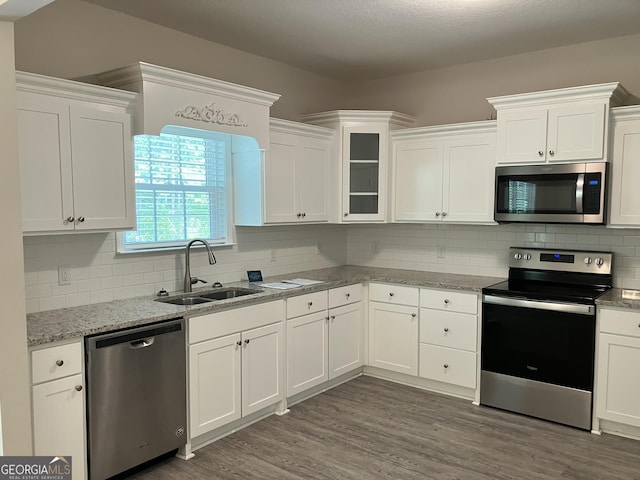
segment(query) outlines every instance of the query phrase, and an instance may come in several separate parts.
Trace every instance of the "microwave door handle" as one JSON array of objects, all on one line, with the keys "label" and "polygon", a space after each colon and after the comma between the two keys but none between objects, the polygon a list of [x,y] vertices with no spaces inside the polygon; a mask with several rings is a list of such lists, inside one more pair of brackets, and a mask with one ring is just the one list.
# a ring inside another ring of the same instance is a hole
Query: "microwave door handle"
[{"label": "microwave door handle", "polygon": [[584,185],[585,173],[578,174],[576,185],[576,213],[581,214],[583,213],[583,203]]}]

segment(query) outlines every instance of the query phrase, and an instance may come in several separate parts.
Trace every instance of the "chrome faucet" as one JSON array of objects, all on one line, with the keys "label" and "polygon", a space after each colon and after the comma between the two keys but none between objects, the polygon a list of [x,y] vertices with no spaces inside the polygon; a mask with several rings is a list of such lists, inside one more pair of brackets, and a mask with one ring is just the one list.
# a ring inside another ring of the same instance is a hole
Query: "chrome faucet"
[{"label": "chrome faucet", "polygon": [[188,243],[186,247],[185,262],[185,269],[184,290],[185,293],[192,292],[192,285],[198,282],[206,283],[207,282],[196,277],[191,278],[190,269],[190,247],[195,243],[202,243],[205,247],[207,251],[208,255],[209,262],[211,265],[216,264],[216,259],[214,255],[208,242],[202,239],[194,239]]}]

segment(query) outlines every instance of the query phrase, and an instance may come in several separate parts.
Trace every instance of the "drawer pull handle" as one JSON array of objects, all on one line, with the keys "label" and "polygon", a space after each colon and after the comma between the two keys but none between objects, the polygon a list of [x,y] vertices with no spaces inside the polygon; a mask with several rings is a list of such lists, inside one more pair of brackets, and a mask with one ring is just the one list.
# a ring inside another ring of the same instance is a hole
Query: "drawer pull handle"
[{"label": "drawer pull handle", "polygon": [[60,367],[64,365],[64,361],[62,360],[58,360],[54,363],[56,363],[56,365]]},{"label": "drawer pull handle", "polygon": [[83,390],[83,386],[81,385],[76,385],[75,388],[75,390],[79,392]]},{"label": "drawer pull handle", "polygon": [[449,330],[448,326],[447,328],[446,326],[444,329],[444,332],[448,332]]},{"label": "drawer pull handle", "polygon": [[445,369],[448,369],[449,365],[445,363],[443,366]]}]

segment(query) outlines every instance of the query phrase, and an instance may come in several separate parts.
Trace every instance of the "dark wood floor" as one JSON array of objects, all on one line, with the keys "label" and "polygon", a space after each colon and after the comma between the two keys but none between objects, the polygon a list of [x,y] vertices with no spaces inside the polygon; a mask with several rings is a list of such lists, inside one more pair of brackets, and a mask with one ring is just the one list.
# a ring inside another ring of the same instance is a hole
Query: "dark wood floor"
[{"label": "dark wood floor", "polygon": [[352,479],[525,480],[548,479],[603,480],[640,480],[640,442],[609,435],[598,436],[580,430],[485,407],[477,407],[466,401],[432,393],[368,377],[361,377],[292,407],[288,416],[273,416],[197,451],[195,458],[189,461],[171,458],[132,477],[145,480],[186,479],[286,480],[291,479]]}]

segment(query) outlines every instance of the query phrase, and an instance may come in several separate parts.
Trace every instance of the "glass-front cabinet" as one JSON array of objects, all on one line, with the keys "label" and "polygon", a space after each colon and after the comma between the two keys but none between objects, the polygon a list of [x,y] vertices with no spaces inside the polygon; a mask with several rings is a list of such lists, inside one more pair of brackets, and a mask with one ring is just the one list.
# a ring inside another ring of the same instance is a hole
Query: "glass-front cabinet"
[{"label": "glass-front cabinet", "polygon": [[383,222],[387,220],[387,193],[389,149],[389,132],[394,129],[410,127],[415,118],[400,113],[388,111],[340,110],[302,116],[302,122],[331,128],[342,133],[334,137],[334,155],[335,163],[330,175],[331,222],[337,223],[360,222]]}]

